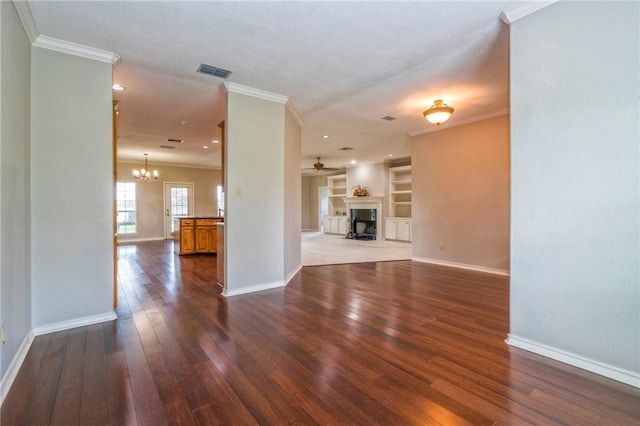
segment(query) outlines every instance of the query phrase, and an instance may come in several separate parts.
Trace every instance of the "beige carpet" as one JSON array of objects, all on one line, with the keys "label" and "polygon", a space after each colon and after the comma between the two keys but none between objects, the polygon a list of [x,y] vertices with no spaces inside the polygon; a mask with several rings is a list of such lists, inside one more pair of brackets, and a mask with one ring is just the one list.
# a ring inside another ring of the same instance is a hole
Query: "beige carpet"
[{"label": "beige carpet", "polygon": [[357,240],[347,239],[343,236],[316,232],[302,232],[302,266],[369,262],[376,261],[407,260],[411,258],[411,243],[394,241],[378,240]]}]

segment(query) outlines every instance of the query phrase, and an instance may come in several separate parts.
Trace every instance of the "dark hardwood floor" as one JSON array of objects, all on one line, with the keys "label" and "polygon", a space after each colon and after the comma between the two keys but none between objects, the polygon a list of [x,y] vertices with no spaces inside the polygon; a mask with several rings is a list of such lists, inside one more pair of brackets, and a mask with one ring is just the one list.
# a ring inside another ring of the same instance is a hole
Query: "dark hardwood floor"
[{"label": "dark hardwood floor", "polygon": [[508,278],[409,261],[306,267],[284,288],[224,299],[215,289],[216,257],[180,257],[173,255],[170,241],[119,246],[119,320],[37,337],[2,408],[1,425],[182,425],[381,424],[487,425],[502,424],[640,425],[640,390],[507,346],[504,341],[508,331]]}]

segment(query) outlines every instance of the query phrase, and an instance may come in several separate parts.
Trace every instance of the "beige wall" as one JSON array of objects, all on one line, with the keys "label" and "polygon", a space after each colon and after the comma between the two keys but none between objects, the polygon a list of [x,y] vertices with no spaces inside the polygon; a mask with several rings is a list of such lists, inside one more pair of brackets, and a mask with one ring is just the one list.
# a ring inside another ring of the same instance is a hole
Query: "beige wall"
[{"label": "beige wall", "polygon": [[32,326],[36,327],[98,315],[110,315],[113,311],[113,233],[112,88],[112,64],[32,46],[31,59],[31,252]]},{"label": "beige wall", "polygon": [[0,260],[0,322],[6,327],[6,342],[0,353],[0,375],[3,385],[9,366],[19,353],[19,348],[31,329],[30,243],[30,67],[31,46],[18,17],[14,4],[10,2],[0,2],[0,60],[2,64],[0,92],[0,231],[1,235]]},{"label": "beige wall", "polygon": [[[194,168],[154,164],[150,157],[150,165],[152,169],[157,169],[160,177],[158,181],[137,184],[138,234],[118,237],[119,241],[133,240],[160,239],[164,238],[164,220],[165,216],[164,197],[164,182],[181,183],[194,183],[194,216],[217,216],[216,186],[221,184],[221,171],[217,169]],[[117,179],[124,181],[132,181],[132,170],[141,167],[143,163],[142,157],[140,163],[117,162]]]},{"label": "beige wall", "polygon": [[287,107],[285,111],[284,157],[284,228],[284,271],[285,279],[290,278],[301,266],[301,205],[302,201],[301,196],[300,164],[301,152],[301,127]]},{"label": "beige wall", "polygon": [[512,142],[512,222],[510,312],[510,343],[640,387],[640,129],[638,125],[640,88],[640,3],[636,2],[557,2],[512,24],[510,30]]},{"label": "beige wall", "polygon": [[285,285],[284,274],[285,265],[284,222],[285,192],[285,104],[250,95],[231,86],[227,94],[226,135],[226,156],[227,216],[225,220],[225,295],[229,296]]},{"label": "beige wall", "polygon": [[385,196],[386,178],[388,168],[382,163],[373,163],[354,166],[346,169],[346,174],[347,196],[353,196],[353,187],[359,185],[367,187],[371,196]]},{"label": "beige wall", "polygon": [[[412,141],[413,216],[412,227],[413,249],[412,256],[417,259],[441,261],[505,271],[509,269],[509,115],[499,117],[437,131],[415,137]],[[440,244],[445,244],[445,250],[440,250]]]}]

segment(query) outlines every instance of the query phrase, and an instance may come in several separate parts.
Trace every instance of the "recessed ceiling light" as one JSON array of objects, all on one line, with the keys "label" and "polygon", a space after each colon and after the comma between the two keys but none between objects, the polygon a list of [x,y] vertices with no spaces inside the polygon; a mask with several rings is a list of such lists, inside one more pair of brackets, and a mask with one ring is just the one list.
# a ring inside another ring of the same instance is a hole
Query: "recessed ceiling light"
[{"label": "recessed ceiling light", "polygon": [[211,142],[215,144],[217,144],[221,142],[218,140],[212,140]]},{"label": "recessed ceiling light", "polygon": [[356,164],[356,160],[351,160],[351,164]]},{"label": "recessed ceiling light", "polygon": [[328,134],[324,134],[323,136],[322,134],[322,138],[327,139],[329,138],[329,135]]},{"label": "recessed ceiling light", "polygon": [[206,149],[210,148],[209,147],[205,145],[206,146],[202,146],[202,148]]},{"label": "recessed ceiling light", "polygon": [[119,84],[113,84],[113,87],[112,85],[113,90],[119,91],[123,91],[125,90],[124,86],[123,86]]},{"label": "recessed ceiling light", "polygon": [[388,157],[393,157],[393,154],[388,154]]}]

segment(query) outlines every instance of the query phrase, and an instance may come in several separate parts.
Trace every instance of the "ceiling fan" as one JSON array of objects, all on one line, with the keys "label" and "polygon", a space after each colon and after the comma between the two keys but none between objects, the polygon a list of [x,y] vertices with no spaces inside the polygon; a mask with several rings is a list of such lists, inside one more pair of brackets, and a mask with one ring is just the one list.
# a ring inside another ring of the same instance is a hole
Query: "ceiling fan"
[{"label": "ceiling fan", "polygon": [[315,172],[324,171],[335,171],[340,169],[329,167],[325,167],[325,165],[324,164],[320,162],[320,157],[317,157],[317,161],[313,166],[312,168],[307,168],[303,170],[306,171],[317,171]]}]

